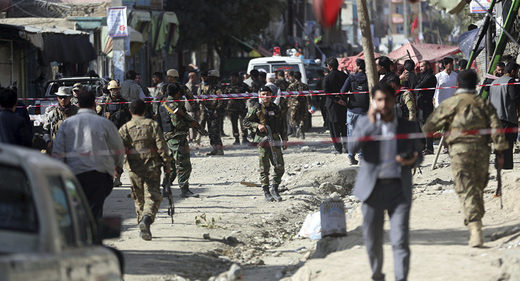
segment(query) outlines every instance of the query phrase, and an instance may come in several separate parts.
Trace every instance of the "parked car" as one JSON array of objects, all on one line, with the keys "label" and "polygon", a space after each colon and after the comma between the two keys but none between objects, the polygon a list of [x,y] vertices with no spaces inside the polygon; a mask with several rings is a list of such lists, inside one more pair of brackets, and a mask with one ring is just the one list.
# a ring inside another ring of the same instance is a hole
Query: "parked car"
[{"label": "parked car", "polygon": [[299,71],[302,75],[302,82],[307,84],[307,77],[305,69],[304,63],[301,58],[297,57],[279,56],[274,56],[270,57],[266,57],[251,59],[248,64],[247,73],[248,73],[253,69],[259,70],[260,69],[264,69],[268,73],[273,73],[279,70],[288,71]]},{"label": "parked car", "polygon": [[66,165],[37,151],[0,144],[0,281],[72,280],[122,280],[123,272],[123,260],[120,251],[102,245],[102,239],[120,237],[121,218],[106,218],[96,223],[77,179]]}]

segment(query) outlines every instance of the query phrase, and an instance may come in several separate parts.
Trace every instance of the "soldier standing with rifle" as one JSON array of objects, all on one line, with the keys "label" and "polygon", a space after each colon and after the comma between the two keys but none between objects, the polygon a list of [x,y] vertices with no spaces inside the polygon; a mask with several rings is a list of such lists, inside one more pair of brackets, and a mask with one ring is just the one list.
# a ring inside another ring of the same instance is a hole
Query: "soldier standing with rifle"
[{"label": "soldier standing with rifle", "polygon": [[[208,156],[213,155],[224,155],[222,139],[221,138],[220,121],[224,116],[226,104],[226,100],[216,99],[212,99],[210,100],[202,101],[201,103],[204,110],[205,117],[208,123],[208,127],[210,142],[213,149],[211,152],[207,153]],[[209,70],[207,80],[208,86],[202,88],[201,95],[215,95],[219,96],[223,94],[223,91],[218,80],[220,75],[218,70]]]},{"label": "soldier standing with rifle", "polygon": [[459,73],[457,78],[459,88],[453,96],[443,101],[429,117],[423,128],[424,133],[432,133],[443,129],[447,129],[446,143],[449,147],[452,168],[454,175],[455,189],[461,202],[465,217],[464,224],[468,226],[470,232],[469,247],[479,247],[483,246],[482,227],[482,218],[485,212],[483,198],[483,193],[488,181],[489,175],[488,171],[490,151],[489,141],[493,142],[493,147],[497,156],[497,169],[501,168],[504,160],[503,152],[508,148],[508,144],[503,133],[494,133],[490,135],[477,135],[463,134],[464,130],[495,129],[501,129],[501,123],[492,105],[476,94],[477,74],[472,70],[466,70]]},{"label": "soldier standing with rifle", "polygon": [[143,240],[149,241],[153,238],[150,230],[150,226],[154,221],[160,206],[162,198],[160,191],[160,185],[161,167],[164,167],[165,173],[169,173],[171,160],[167,146],[164,140],[162,131],[159,126],[154,120],[144,117],[146,107],[145,102],[139,99],[134,101],[130,104],[130,111],[132,115],[132,119],[120,128],[119,132],[123,141],[127,154],[125,165],[129,171],[129,175],[131,182],[131,195],[135,203],[137,217],[137,221],[140,231],[140,235]]},{"label": "soldier standing with rifle", "polygon": [[78,113],[79,108],[71,103],[72,94],[70,87],[59,87],[58,91],[56,94],[58,100],[58,104],[52,107],[48,107],[45,113],[45,117],[46,121],[43,127],[45,134],[44,138],[47,142],[47,152],[50,153],[52,152],[52,143],[56,136],[58,130],[64,120],[69,117],[74,115]]},{"label": "soldier standing with rifle", "polygon": [[181,99],[182,95],[177,84],[168,84],[166,91],[167,95],[173,100],[162,103],[159,109],[159,120],[168,146],[173,156],[173,160],[171,163],[171,171],[169,177],[170,181],[166,184],[171,184],[178,176],[178,181],[181,191],[182,198],[193,197],[199,197],[199,195],[194,193],[189,190],[189,179],[192,168],[190,158],[190,150],[187,138],[189,132],[189,128],[194,128],[198,130],[201,135],[207,135],[207,132],[203,130],[200,126],[187,112],[182,101],[177,101]]},{"label": "soldier standing with rifle", "polygon": [[[290,124],[295,137],[305,139],[304,122],[308,115],[309,100],[308,96],[303,95],[299,96],[292,96],[288,97],[288,106],[290,109]],[[301,72],[295,72],[293,76],[294,78],[293,82],[287,87],[287,91],[308,91],[309,89],[308,85],[302,82],[301,81]]]},{"label": "soldier standing with rifle", "polygon": [[[272,97],[272,93],[270,87],[262,86],[259,91],[259,96],[261,103],[254,106],[250,109],[244,120],[244,125],[249,128],[256,130],[256,134],[254,142],[258,142],[260,170],[260,179],[265,198],[267,202],[278,201],[283,201],[278,190],[284,171],[284,161],[281,146],[284,150],[288,148],[287,140],[288,140],[285,126],[281,118],[281,112],[279,107],[271,101]],[[269,186],[269,178],[270,162],[274,167],[273,185]]]},{"label": "soldier standing with rifle", "polygon": [[[118,129],[131,119],[131,116],[128,107],[127,101],[121,95],[121,86],[118,81],[113,80],[108,83],[107,89],[110,91],[110,95],[102,95],[102,104],[96,106],[96,110],[97,114],[107,118],[114,123],[114,124]],[[115,178],[113,183],[114,187],[122,186],[122,182],[120,181],[121,175],[123,171],[121,169]]]}]

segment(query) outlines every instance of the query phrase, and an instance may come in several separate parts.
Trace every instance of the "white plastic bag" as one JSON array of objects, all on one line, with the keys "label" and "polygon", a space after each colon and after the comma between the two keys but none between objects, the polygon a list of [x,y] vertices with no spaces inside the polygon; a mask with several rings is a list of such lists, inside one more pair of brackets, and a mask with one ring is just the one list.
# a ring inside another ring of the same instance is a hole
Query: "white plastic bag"
[{"label": "white plastic bag", "polygon": [[301,228],[298,234],[298,236],[302,237],[309,238],[312,240],[317,240],[321,239],[321,216],[319,210],[318,212],[312,213],[307,215]]}]

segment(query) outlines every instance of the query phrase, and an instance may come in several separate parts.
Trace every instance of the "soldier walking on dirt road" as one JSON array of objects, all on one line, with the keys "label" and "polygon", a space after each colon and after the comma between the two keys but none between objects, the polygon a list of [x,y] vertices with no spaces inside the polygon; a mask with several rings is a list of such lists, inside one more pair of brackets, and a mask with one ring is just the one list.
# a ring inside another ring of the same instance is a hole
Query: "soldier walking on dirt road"
[{"label": "soldier walking on dirt road", "polygon": [[508,144],[503,133],[494,133],[490,135],[471,135],[460,133],[465,130],[494,129],[501,129],[501,123],[494,108],[489,102],[484,100],[476,94],[477,74],[472,70],[467,70],[459,73],[457,78],[459,88],[453,96],[443,101],[430,116],[423,128],[424,133],[430,133],[445,129],[449,130],[446,139],[451,159],[451,166],[454,174],[455,190],[461,202],[464,214],[464,224],[468,226],[470,232],[469,247],[479,247],[483,245],[482,228],[481,220],[485,212],[483,194],[488,181],[489,175],[488,171],[490,151],[489,141],[493,142],[499,169],[503,164],[503,151],[507,150]]},{"label": "soldier walking on dirt road", "polygon": [[161,166],[165,168],[165,173],[170,173],[170,166],[171,158],[161,130],[157,122],[144,116],[146,105],[141,99],[133,101],[130,105],[130,111],[132,115],[132,119],[121,127],[119,130],[124,146],[128,153],[125,162],[126,168],[130,171],[129,175],[131,182],[131,195],[134,200],[141,238],[148,241],[152,239],[152,235],[150,231],[150,226],[154,221],[162,200],[160,189]]},{"label": "soldier walking on dirt road", "polygon": [[[198,129],[201,135],[208,135],[201,127],[187,112],[182,102],[176,101],[169,101],[162,104],[159,109],[160,123],[168,146],[173,156],[173,161],[171,161],[170,184],[178,177],[178,181],[181,191],[181,196],[185,198],[190,197],[199,197],[199,195],[194,193],[189,190],[189,179],[192,169],[190,158],[190,150],[187,138],[189,132],[189,128],[194,128]],[[177,84],[168,84],[166,91],[167,95],[174,100],[181,100],[181,93]]]}]

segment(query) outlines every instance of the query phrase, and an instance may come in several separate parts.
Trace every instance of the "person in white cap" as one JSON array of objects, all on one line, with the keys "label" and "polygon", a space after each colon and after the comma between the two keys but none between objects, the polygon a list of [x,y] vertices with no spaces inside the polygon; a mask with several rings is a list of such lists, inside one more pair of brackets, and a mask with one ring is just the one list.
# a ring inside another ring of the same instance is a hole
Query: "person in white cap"
[{"label": "person in white cap", "polygon": [[[202,103],[208,124],[208,130],[210,141],[210,143],[213,148],[213,150],[206,155],[224,155],[220,131],[220,119],[224,117],[226,105],[227,104],[225,100],[217,99],[203,101]],[[218,79],[220,75],[218,70],[209,70],[207,80],[208,85],[202,90],[201,95],[215,95],[219,96],[223,94],[223,90],[220,85]]]},{"label": "person in white cap", "polygon": [[58,88],[58,90],[55,94],[59,102],[54,106],[47,108],[45,114],[45,119],[46,121],[43,127],[44,131],[44,138],[47,143],[47,151],[50,153],[52,149],[52,142],[55,138],[58,130],[64,120],[69,117],[74,115],[78,112],[79,108],[76,106],[71,104],[71,99],[73,95],[70,87],[63,86]]}]

